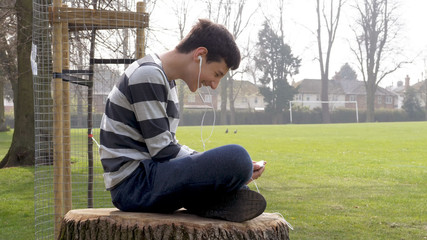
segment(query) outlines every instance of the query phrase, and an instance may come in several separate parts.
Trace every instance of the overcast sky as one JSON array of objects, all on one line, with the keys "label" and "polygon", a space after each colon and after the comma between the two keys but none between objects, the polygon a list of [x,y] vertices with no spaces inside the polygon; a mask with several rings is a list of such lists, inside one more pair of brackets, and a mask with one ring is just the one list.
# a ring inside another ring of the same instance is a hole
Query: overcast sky
[{"label": "overcast sky", "polygon": [[[407,74],[411,77],[411,84],[418,82],[424,75],[427,58],[427,35],[425,25],[427,21],[427,0],[400,0],[398,12],[402,26],[400,31],[399,42],[402,51],[400,55],[395,57],[395,61],[413,61],[412,65],[408,64],[385,79],[379,84],[384,87],[392,84],[396,85],[397,81],[403,80]],[[285,30],[285,42],[290,45],[294,54],[303,59],[299,74],[293,77],[296,82],[306,78],[319,78],[320,74],[318,61],[316,60],[317,54],[317,42],[313,33],[316,29],[316,0],[285,0],[284,26]],[[355,11],[350,5],[357,0],[348,0],[348,4],[344,9],[335,44],[333,48],[330,72],[330,78],[347,61],[358,73],[358,78],[362,79],[357,67],[354,56],[349,49],[349,41],[354,41],[354,36],[349,26],[354,22],[355,16],[351,13]],[[162,28],[167,29],[177,29],[177,24],[171,12],[170,4],[166,5],[159,3],[153,12],[150,21],[153,30]],[[161,52],[173,48],[178,40],[178,34],[166,30],[164,34],[155,34],[159,37],[158,44],[149,41],[150,47],[149,52]],[[251,41],[256,42],[259,28],[263,21],[263,14],[260,10],[251,23],[253,26],[242,39],[238,39],[242,46],[248,37]],[[202,6],[194,3],[190,8],[187,31],[196,22],[197,18],[206,18],[207,14]],[[262,9],[265,14],[273,14],[275,10],[274,5],[275,0],[264,0]],[[257,1],[249,0],[248,13],[255,7]]]}]

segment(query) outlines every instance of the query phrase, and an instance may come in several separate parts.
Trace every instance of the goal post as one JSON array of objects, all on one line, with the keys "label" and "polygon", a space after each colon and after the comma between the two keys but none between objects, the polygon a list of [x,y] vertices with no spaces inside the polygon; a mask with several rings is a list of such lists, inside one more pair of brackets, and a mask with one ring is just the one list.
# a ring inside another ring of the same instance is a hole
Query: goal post
[{"label": "goal post", "polygon": [[333,104],[344,104],[344,107],[346,103],[350,103],[355,104],[356,120],[357,124],[359,122],[358,105],[357,101],[310,101],[292,100],[294,101],[289,101],[290,123],[292,124],[293,122],[292,108],[293,104],[298,103],[302,104],[302,105],[306,103],[309,104],[316,104],[316,103],[320,105],[324,103]]}]

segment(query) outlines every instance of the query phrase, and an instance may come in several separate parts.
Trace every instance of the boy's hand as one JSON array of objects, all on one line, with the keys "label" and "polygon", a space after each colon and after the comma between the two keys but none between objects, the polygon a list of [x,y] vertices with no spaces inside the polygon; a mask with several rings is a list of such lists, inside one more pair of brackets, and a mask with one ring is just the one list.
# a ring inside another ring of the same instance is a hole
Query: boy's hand
[{"label": "boy's hand", "polygon": [[255,162],[253,160],[253,171],[252,178],[249,182],[258,178],[261,176],[265,169],[266,162],[265,161]]}]

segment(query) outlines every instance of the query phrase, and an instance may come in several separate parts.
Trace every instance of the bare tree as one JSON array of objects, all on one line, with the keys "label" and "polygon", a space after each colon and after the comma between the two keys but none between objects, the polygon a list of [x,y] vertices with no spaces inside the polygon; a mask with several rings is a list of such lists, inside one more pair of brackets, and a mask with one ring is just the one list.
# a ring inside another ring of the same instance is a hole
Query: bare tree
[{"label": "bare tree", "polygon": [[[174,9],[172,9],[177,19],[178,28],[179,34],[179,39],[181,40],[186,36],[184,36],[188,22],[189,13],[190,7],[190,0],[181,0],[179,1],[174,1],[175,4],[171,7]],[[185,90],[186,86],[185,82],[179,80],[177,84],[178,88],[178,96],[180,104],[180,112],[182,113],[184,109]],[[171,4],[169,1],[167,3]],[[180,120],[183,121],[184,119]]]},{"label": "bare tree", "polygon": [[[228,92],[227,93],[228,86],[228,80],[230,77],[230,73],[226,73],[228,74],[221,80],[220,88],[221,100],[221,107],[220,123],[224,125],[228,124],[227,123],[227,112]],[[219,22],[220,21],[220,17],[221,9],[225,1],[221,0],[215,4],[215,2],[211,0],[204,0],[208,14],[208,18],[215,22]]]},{"label": "bare tree", "polygon": [[[157,40],[159,34],[166,34],[169,38],[176,34],[178,38],[178,40],[182,40],[185,36],[190,20],[190,13],[195,1],[191,0],[181,0],[173,1],[164,0],[160,1],[149,1],[151,12],[154,11],[154,7],[159,4],[159,8],[163,10],[161,14],[168,14],[170,13],[165,13],[164,9],[170,10],[174,18],[170,25],[166,27],[162,27],[157,25],[156,21],[150,22],[150,26],[149,35],[148,41],[157,41],[155,42],[162,45],[161,41]],[[187,93],[186,86],[185,82],[181,81],[177,81],[178,97],[180,104],[179,103],[180,112],[182,113],[184,109],[184,103],[185,97]],[[181,118],[180,122],[185,124],[185,120]],[[165,50],[169,50],[168,47],[164,46]],[[150,44],[147,45],[150,47]]]},{"label": "bare tree", "polygon": [[[220,23],[227,27],[233,35],[236,41],[245,29],[246,30],[252,18],[256,11],[256,9],[247,15],[245,13],[245,8],[248,4],[248,0],[221,0],[217,2],[210,0],[204,0],[208,13],[208,17],[215,22]],[[229,101],[230,111],[230,124],[235,124],[235,111],[234,102],[239,91],[234,89],[234,78],[240,71],[230,71],[221,81],[221,116],[220,120],[221,124],[227,124],[226,112],[227,106],[227,100]],[[242,57],[247,56],[247,54],[242,54]]]},{"label": "bare tree", "polygon": [[17,19],[17,65],[18,80],[14,89],[14,101],[15,123],[15,128],[10,149],[0,164],[0,168],[5,167],[30,165],[34,165],[34,159],[35,155],[34,150],[34,113],[33,90],[33,84],[30,60],[32,36],[32,0],[21,0],[16,2],[15,8]]},{"label": "bare tree", "polygon": [[356,38],[357,47],[351,47],[352,52],[354,53],[357,59],[363,80],[365,84],[367,95],[367,114],[366,121],[371,122],[375,121],[375,93],[380,82],[388,75],[394,72],[402,66],[405,62],[394,63],[387,65],[384,61],[387,57],[387,55],[396,54],[398,49],[392,47],[391,43],[396,40],[399,30],[398,18],[395,15],[396,5],[391,4],[388,0],[363,0],[363,3],[358,3],[355,7],[359,17],[356,21],[356,27],[352,28]]},{"label": "bare tree", "polygon": [[[329,71],[332,48],[336,35],[339,23],[341,12],[342,7],[344,3],[343,0],[339,0],[336,7],[333,0],[329,0],[329,9],[325,6],[327,1],[325,0],[321,1],[317,0],[317,5],[316,9],[317,15],[317,41],[318,47],[319,61],[321,76],[321,90],[322,112],[322,119],[323,123],[330,123],[329,103],[322,101],[328,101],[328,93]],[[326,28],[326,51],[324,51],[323,38],[324,40],[323,27],[324,25]]]}]

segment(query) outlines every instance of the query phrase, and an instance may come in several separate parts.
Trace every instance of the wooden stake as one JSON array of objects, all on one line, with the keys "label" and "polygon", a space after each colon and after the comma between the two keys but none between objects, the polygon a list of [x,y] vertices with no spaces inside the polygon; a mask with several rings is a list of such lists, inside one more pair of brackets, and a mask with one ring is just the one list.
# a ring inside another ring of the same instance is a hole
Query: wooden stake
[{"label": "wooden stake", "polygon": [[[63,81],[63,132],[63,142],[64,152],[63,156],[64,158],[63,163],[64,163],[63,167],[64,197],[64,214],[72,209],[72,202],[71,167],[71,139],[70,130],[71,126],[70,111],[70,86],[69,82]],[[69,40],[68,23],[63,22],[62,25],[62,62],[64,70],[69,70]],[[63,9],[67,7],[67,5],[63,5]]]},{"label": "wooden stake", "polygon": [[[144,28],[148,26],[148,22],[145,27],[145,25],[142,25],[137,28],[136,41],[136,57],[137,59],[141,58],[145,56],[145,32]],[[144,2],[137,2],[137,13],[141,13],[139,14],[145,13],[146,3]]]},{"label": "wooden stake", "polygon": [[[53,138],[54,144],[54,208],[55,222],[54,227],[55,239],[59,233],[61,221],[64,214],[63,209],[64,200],[63,197],[63,142],[62,109],[63,101],[62,96],[63,90],[61,78],[54,78],[54,90],[53,88],[54,96],[53,102],[54,108]],[[53,24],[53,34],[52,39],[53,43],[53,73],[62,73],[62,22],[58,22]],[[54,0],[53,5],[56,6],[61,6],[61,0]]]}]

